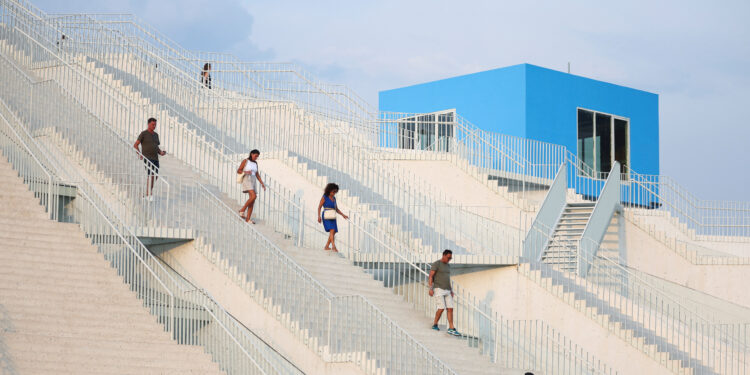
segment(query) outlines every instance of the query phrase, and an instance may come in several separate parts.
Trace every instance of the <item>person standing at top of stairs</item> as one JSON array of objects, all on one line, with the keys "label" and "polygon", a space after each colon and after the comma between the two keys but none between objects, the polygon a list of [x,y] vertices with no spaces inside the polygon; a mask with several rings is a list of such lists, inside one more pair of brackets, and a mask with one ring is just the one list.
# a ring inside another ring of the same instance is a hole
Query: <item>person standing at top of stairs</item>
[{"label": "person standing at top of stairs", "polygon": [[447,310],[447,318],[449,325],[448,333],[455,336],[460,336],[460,333],[455,329],[453,321],[454,295],[451,285],[450,276],[450,265],[448,264],[452,258],[452,251],[447,249],[442,253],[442,258],[431,264],[431,270],[429,276],[429,295],[436,298],[438,309],[437,309],[432,329],[439,331],[438,322],[444,310]]},{"label": "person standing at top of stairs", "polygon": [[260,175],[257,160],[260,154],[259,150],[253,149],[250,153],[248,158],[243,160],[237,171],[238,174],[242,174],[241,185],[242,192],[248,194],[248,199],[241,209],[239,211],[241,219],[242,218],[247,222],[256,223],[251,218],[255,201],[257,198],[256,178],[265,191],[266,187]]},{"label": "person standing at top of stairs", "polygon": [[[345,220],[349,217],[339,210],[337,205],[335,195],[339,190],[339,186],[333,182],[326,185],[324,190],[324,194],[319,203],[318,210],[318,222],[323,224],[325,231],[330,234],[323,250],[331,250],[334,252],[338,252],[338,251],[335,245],[335,234],[338,232],[336,218],[337,214],[341,215]],[[321,209],[323,209],[323,213],[321,215]]]},{"label": "person standing at top of stairs", "polygon": [[211,64],[209,63],[205,63],[202,71],[201,72],[200,80],[203,85],[207,88],[210,89],[212,88],[210,70],[211,72]]},{"label": "person standing at top of stairs", "polygon": [[159,156],[163,156],[167,153],[159,148],[160,142],[158,133],[154,132],[158,121],[154,118],[147,119],[147,129],[141,132],[134,145],[135,149],[140,151],[142,155],[142,159],[145,157],[144,163],[147,174],[146,193],[146,200],[153,201],[152,192],[155,180],[158,179],[159,167]]}]

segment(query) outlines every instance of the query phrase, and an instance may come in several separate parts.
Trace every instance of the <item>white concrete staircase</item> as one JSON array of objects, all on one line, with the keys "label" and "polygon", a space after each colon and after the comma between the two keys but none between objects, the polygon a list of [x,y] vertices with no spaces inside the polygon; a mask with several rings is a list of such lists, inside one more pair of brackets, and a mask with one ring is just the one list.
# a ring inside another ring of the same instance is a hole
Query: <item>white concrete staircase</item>
[{"label": "white concrete staircase", "polygon": [[736,237],[736,242],[723,242],[697,241],[694,231],[673,217],[668,212],[649,210],[643,213],[643,209],[624,209],[624,216],[626,220],[647,233],[653,238],[693,264],[718,265],[722,264],[733,265],[750,265],[750,244],[747,237]]},{"label": "white concrete staircase", "polygon": [[[93,62],[89,61],[81,63],[95,73],[100,80],[116,90],[113,90],[122,100],[131,100],[146,108],[153,108],[159,121],[159,127],[158,131],[162,137],[162,145],[174,155],[193,166],[199,166],[213,163],[223,157],[232,160],[237,159],[237,165],[241,158],[236,155],[225,155],[205,135],[198,132],[179,119],[163,110],[158,110],[156,106],[131,87],[118,80]],[[430,252],[431,248],[423,245],[421,240],[410,235],[380,216],[367,205],[359,202],[358,197],[349,195],[343,188],[339,195],[342,203],[363,214],[369,219],[377,220],[387,231],[408,243],[408,247],[416,252]],[[295,163],[296,158],[290,157],[287,152],[268,155],[264,153],[264,157],[274,157],[286,163],[321,188],[327,183],[325,177],[319,176],[315,170],[309,169],[305,163]],[[106,113],[98,114],[124,137],[134,137],[132,129],[128,124],[123,123],[122,118],[115,118]],[[64,80],[63,67],[56,66],[35,71],[43,77]],[[91,95],[81,95],[77,97],[86,105],[96,107],[96,103],[99,99]],[[26,58],[14,48],[0,41],[3,49],[9,51],[23,62]],[[200,149],[184,149],[174,146],[178,144],[195,144]],[[212,155],[211,162],[207,163],[199,158]],[[234,170],[235,164],[229,164],[224,167]],[[310,204],[311,211],[317,206]],[[274,178],[273,172],[269,171]],[[308,216],[313,219],[312,215]]]},{"label": "white concrete staircase", "polygon": [[[79,170],[78,173],[83,173],[92,178],[99,178],[101,193],[117,201],[127,202],[130,198],[128,197],[106,178],[102,178],[92,163],[88,162],[85,154],[71,145],[58,134],[50,133],[48,143],[54,154],[59,157],[68,159],[68,163],[75,164]],[[162,170],[167,178],[173,181],[183,178],[206,183],[199,175],[181,161],[168,156],[162,159]],[[277,311],[281,310],[276,301],[265,296],[262,289],[255,289],[253,294],[248,296],[256,298],[279,320],[285,320],[292,319],[288,316],[278,316]],[[204,255],[212,261],[216,262],[220,265],[225,264],[221,262],[221,252],[214,251],[212,246],[202,243],[199,238],[197,246],[202,247],[205,251]],[[295,329],[304,340],[317,340],[318,338],[311,334],[308,327],[304,327],[294,324]],[[271,233],[275,239],[284,239],[285,237],[275,231],[260,219],[255,228],[263,228],[267,233]],[[230,198],[213,188],[212,192],[221,198],[224,203],[237,209],[237,202],[233,202]],[[387,369],[380,368],[374,359],[364,358],[367,363],[364,367],[377,368],[376,373],[383,373]],[[121,204],[116,204],[123,216],[133,215]],[[64,145],[60,148],[70,148],[64,155],[55,144]],[[228,268],[224,270],[228,274],[237,274],[237,270]],[[354,352],[349,355],[362,355]],[[377,285],[375,281],[369,280],[373,283]],[[411,313],[416,314],[416,310]]]},{"label": "white concrete staircase", "polygon": [[[376,223],[377,230],[399,240],[407,248],[418,254],[438,254],[445,248],[453,249],[457,254],[473,259],[478,263],[493,264],[497,259],[510,258],[515,254],[509,255],[504,252],[504,246],[497,246],[500,250],[495,254],[488,254],[476,249],[482,249],[475,238],[457,231],[441,231],[426,223],[424,216],[414,215],[406,210],[386,204],[387,207],[380,211],[377,204],[372,206],[361,201],[360,197],[354,195],[346,188],[347,182],[337,181],[342,188],[337,195],[339,202],[348,207],[352,212],[356,212],[364,218],[369,224]],[[273,156],[286,166],[305,178],[307,182],[322,188],[330,179],[321,168],[315,167],[317,163],[311,162],[287,152],[281,152]],[[315,210],[319,196],[313,201],[308,201],[309,206]],[[492,219],[486,219],[491,224],[496,224],[506,230],[505,226]],[[440,224],[450,227],[456,223],[444,222]],[[266,173],[273,175],[277,172],[266,169]],[[284,178],[276,176],[275,180],[284,182]],[[288,189],[295,190],[294,186],[286,185]],[[426,237],[435,241],[425,240]],[[356,183],[355,180],[348,183]]]},{"label": "white concrete staircase", "polygon": [[123,282],[76,225],[51,221],[11,166],[3,159],[0,163],[0,278],[0,339],[6,351],[1,373],[39,374],[221,374],[219,368],[200,347],[178,345]]},{"label": "white concrete staircase", "polygon": [[[351,212],[355,212],[365,220],[377,222],[377,226],[386,233],[399,239],[408,246],[405,247],[416,253],[432,253],[437,251],[430,246],[423,244],[422,240],[405,231],[382,216],[375,210],[371,209],[369,205],[360,201],[359,197],[351,194],[344,184],[337,195],[337,199],[342,207],[346,207]],[[327,177],[319,174],[318,170],[309,167],[308,163],[302,161],[286,152],[282,152],[272,156],[276,159],[305,179],[308,183],[316,186],[320,194],[306,201],[306,208],[310,208],[313,214],[309,215],[309,222],[317,225],[316,215],[315,211],[323,189],[329,181]],[[294,190],[299,187],[285,183],[290,179],[281,172],[271,169],[264,169],[264,172],[283,184],[289,189]]]},{"label": "white concrete staircase", "polygon": [[575,271],[577,264],[577,253],[578,243],[588,222],[595,205],[595,201],[590,203],[567,203],[559,220],[558,221],[550,242],[542,255],[543,262],[563,271]]},{"label": "white concrete staircase", "polygon": [[[275,243],[314,277],[338,296],[360,295],[365,297],[414,338],[459,374],[524,374],[521,370],[504,368],[498,364],[491,363],[488,358],[480,355],[478,350],[467,345],[466,339],[458,338],[449,335],[445,332],[448,327],[442,326],[440,333],[431,329],[432,319],[424,315],[424,313],[413,308],[412,304],[395,294],[392,289],[384,286],[382,282],[373,279],[373,276],[340,255],[322,250],[295,246],[291,241],[267,226],[258,223],[255,227]],[[238,272],[227,267],[228,272]]]},{"label": "white concrete staircase", "polygon": [[[345,185],[341,186],[345,188],[338,194],[341,201],[359,212],[365,213],[368,217],[373,216],[384,229],[398,238],[417,252],[438,252],[442,249],[435,249],[422,243],[417,234],[410,233],[399,228],[374,210],[367,204],[361,203],[359,198],[346,192]],[[102,64],[82,59],[82,65],[92,72],[106,84],[118,90],[120,94],[130,98],[137,103],[154,106],[154,103],[144,96],[141,92],[115,77],[112,73],[112,67],[106,67]],[[309,181],[323,187],[327,181],[325,176],[323,176],[306,162],[285,152],[274,152],[272,157],[277,158],[309,179]],[[190,126],[164,111],[159,111],[158,114],[164,118],[169,127],[170,131],[179,127],[187,129],[180,132],[195,132]],[[471,250],[479,247],[472,243],[473,239],[467,237],[460,240],[454,239],[447,239],[449,248],[459,248],[451,243],[461,242],[461,247]],[[333,131],[320,121],[312,121],[307,123],[313,131],[317,131],[321,134],[328,134]],[[108,60],[115,68],[125,71],[132,70],[130,66],[122,67],[123,62],[131,59],[122,56]],[[191,165],[200,164],[197,160],[186,159],[181,155],[177,155],[182,159],[187,160]],[[171,100],[180,100],[180,97],[172,97],[169,92],[162,92],[161,95],[169,96]],[[203,141],[211,143],[204,135],[191,136],[197,137]],[[260,124],[258,126],[290,126],[279,123],[270,125]],[[304,111],[298,108],[291,108],[302,116]],[[141,69],[152,69],[151,67],[139,65]],[[158,76],[157,72],[149,72],[153,76]],[[231,100],[227,100],[227,105],[231,107]],[[229,139],[235,134],[226,134]],[[216,131],[211,124],[212,132]],[[158,121],[163,121],[160,116]],[[409,173],[402,173],[403,176]],[[202,121],[206,121],[205,117]]]},{"label": "white concrete staircase", "polygon": [[[617,294],[617,305],[612,305],[606,300],[612,298],[614,292],[609,288],[594,287],[584,279],[574,274],[558,270],[541,263],[537,264],[521,263],[519,267],[519,272],[541,286],[549,292],[608,330],[612,333],[662,365],[675,374],[716,374],[720,372],[703,364],[702,359],[692,358],[685,350],[685,345],[692,345],[676,338],[659,336],[654,330],[653,322],[640,321],[645,316],[651,316],[644,313],[645,307],[634,309],[626,296]],[[720,353],[710,353],[718,356]]]}]

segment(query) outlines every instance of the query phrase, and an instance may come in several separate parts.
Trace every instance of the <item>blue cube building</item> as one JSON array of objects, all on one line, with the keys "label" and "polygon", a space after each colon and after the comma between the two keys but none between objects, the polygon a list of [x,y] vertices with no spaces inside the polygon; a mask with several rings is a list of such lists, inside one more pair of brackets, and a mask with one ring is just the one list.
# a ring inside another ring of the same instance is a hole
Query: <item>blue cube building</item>
[{"label": "blue cube building", "polygon": [[391,112],[427,113],[455,109],[456,113],[484,130],[563,145],[597,171],[608,172],[615,160],[641,174],[659,174],[659,130],[658,95],[639,90],[527,64],[517,65],[379,92],[379,110]]}]

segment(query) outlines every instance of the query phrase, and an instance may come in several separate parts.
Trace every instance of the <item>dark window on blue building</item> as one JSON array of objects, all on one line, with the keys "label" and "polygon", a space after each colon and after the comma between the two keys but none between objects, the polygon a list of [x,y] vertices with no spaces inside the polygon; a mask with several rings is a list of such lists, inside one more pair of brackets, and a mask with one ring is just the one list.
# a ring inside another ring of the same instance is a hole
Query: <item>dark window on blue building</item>
[{"label": "dark window on blue building", "polygon": [[600,113],[596,113],[595,141],[595,168],[597,172],[610,172],[612,165],[611,155],[612,153],[612,134],[611,130],[612,122],[612,116]]},{"label": "dark window on blue building", "polygon": [[588,167],[593,168],[594,166],[594,118],[594,113],[592,112],[579,109],[578,112],[578,155],[579,159],[583,165],[578,166],[585,172],[590,172]]},{"label": "dark window on blue building", "polygon": [[622,172],[626,172],[629,165],[629,120],[624,118],[604,113],[582,109],[577,110],[577,146],[581,172],[592,177],[598,177],[596,172],[608,173],[615,161],[621,162]]}]

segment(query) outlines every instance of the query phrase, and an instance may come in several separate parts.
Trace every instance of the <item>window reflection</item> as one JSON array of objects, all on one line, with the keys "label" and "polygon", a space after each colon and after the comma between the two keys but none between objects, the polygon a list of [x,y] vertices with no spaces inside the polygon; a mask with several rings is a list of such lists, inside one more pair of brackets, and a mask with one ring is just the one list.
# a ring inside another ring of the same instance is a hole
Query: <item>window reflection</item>
[{"label": "window reflection", "polygon": [[[593,123],[593,112],[578,109],[578,154],[580,161],[588,166],[594,166],[594,154]],[[585,166],[581,165],[580,168],[586,170]]]},{"label": "window reflection", "polygon": [[419,115],[398,120],[398,148],[447,152],[450,152],[450,146],[454,132],[455,111],[444,111],[435,113]]},{"label": "window reflection", "polygon": [[609,172],[616,160],[621,164],[624,173],[629,166],[629,121],[609,114],[581,109],[577,109],[577,145],[581,171],[587,173],[591,171],[602,172]]}]

